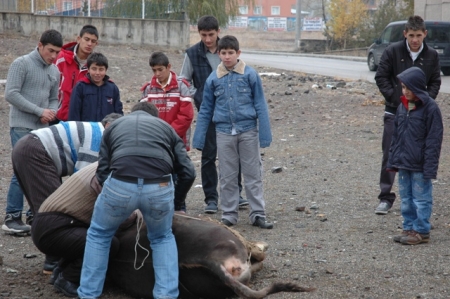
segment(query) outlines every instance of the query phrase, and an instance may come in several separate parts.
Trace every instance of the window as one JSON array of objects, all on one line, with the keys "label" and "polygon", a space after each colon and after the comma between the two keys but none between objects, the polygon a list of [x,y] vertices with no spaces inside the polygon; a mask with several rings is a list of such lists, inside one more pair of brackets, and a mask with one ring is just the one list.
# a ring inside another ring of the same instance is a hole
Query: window
[{"label": "window", "polygon": [[255,6],[253,10],[253,14],[256,15],[261,15],[262,13],[262,6]]},{"label": "window", "polygon": [[72,1],[68,2],[63,2],[63,11],[71,10],[73,9],[72,5]]},{"label": "window", "polygon": [[248,6],[239,6],[239,13],[242,15],[247,15],[248,13]]},{"label": "window", "polygon": [[280,15],[280,6],[272,6],[271,9],[271,15]]}]

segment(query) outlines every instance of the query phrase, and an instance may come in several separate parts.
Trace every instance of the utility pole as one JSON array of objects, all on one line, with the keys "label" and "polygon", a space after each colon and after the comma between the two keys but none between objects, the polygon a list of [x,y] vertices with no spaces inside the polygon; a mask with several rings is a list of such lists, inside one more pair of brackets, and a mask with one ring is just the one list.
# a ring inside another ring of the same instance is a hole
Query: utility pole
[{"label": "utility pole", "polygon": [[296,28],[295,47],[296,51],[300,52],[301,50],[301,30],[302,26],[301,21],[301,0],[296,0]]}]

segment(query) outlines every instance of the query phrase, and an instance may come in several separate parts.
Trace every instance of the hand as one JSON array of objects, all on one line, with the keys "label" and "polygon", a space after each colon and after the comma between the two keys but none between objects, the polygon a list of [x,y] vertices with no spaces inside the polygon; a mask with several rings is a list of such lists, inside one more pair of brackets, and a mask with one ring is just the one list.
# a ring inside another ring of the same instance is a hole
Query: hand
[{"label": "hand", "polygon": [[48,123],[54,120],[55,120],[56,116],[56,112],[54,110],[48,109],[44,109],[44,110],[40,118],[41,123]]},{"label": "hand", "polygon": [[93,190],[95,191],[97,195],[101,193],[102,189],[102,187],[98,181],[97,177],[95,176],[94,176],[91,181],[90,185]]}]

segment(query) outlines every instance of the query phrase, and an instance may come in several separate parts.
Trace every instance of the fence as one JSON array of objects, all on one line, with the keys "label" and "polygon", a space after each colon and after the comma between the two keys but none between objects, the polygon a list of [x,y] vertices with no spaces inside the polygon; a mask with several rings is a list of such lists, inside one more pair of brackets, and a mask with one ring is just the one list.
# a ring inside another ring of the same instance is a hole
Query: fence
[{"label": "fence", "polygon": [[163,19],[184,20],[185,14],[186,0],[174,0],[170,1],[160,0],[153,1],[145,0],[0,0],[0,11],[9,12],[14,12],[31,13],[39,15],[85,16],[124,18],[157,19]]}]

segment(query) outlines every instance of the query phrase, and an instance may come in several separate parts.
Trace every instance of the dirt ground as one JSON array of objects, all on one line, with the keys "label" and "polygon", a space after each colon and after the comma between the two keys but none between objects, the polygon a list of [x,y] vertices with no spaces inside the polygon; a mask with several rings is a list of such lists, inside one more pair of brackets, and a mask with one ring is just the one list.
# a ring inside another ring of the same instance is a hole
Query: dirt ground
[{"label": "dirt ground", "polygon": [[[251,288],[260,289],[276,281],[290,281],[305,286],[318,288],[314,293],[279,293],[269,298],[450,298],[450,228],[448,190],[450,181],[449,130],[450,103],[448,94],[440,94],[437,99],[444,118],[445,133],[438,178],[434,183],[433,229],[430,243],[416,246],[404,246],[393,242],[392,237],[400,232],[402,221],[398,199],[388,216],[374,215],[374,209],[378,203],[378,180],[381,157],[382,118],[383,114],[382,98],[374,84],[361,81],[344,81],[320,76],[256,67],[259,72],[275,72],[282,75],[277,77],[262,76],[266,97],[269,105],[273,135],[273,144],[262,151],[265,177],[265,196],[268,219],[276,224],[273,230],[263,230],[249,225],[247,209],[241,209],[239,223],[234,227],[250,240],[265,241],[270,245],[263,270],[252,277]],[[44,257],[33,244],[30,237],[14,237],[0,233],[0,297],[15,298],[60,298],[41,271]],[[127,111],[140,98],[139,88],[151,75],[148,58],[153,49],[149,47],[114,46],[99,45],[97,49],[108,57],[110,65],[108,73],[119,87]],[[0,84],[0,189],[0,212],[5,210],[8,187],[12,171],[10,156],[11,150],[8,121],[8,105],[4,98],[4,85]],[[12,39],[0,36],[0,80],[5,79],[9,65],[16,57],[30,52],[37,42],[32,38]],[[200,153],[194,150],[189,153],[197,169],[197,179],[187,198],[188,214],[193,216],[202,215],[204,207],[200,176]],[[131,298],[113,285],[107,284],[102,298]],[[168,52],[175,71],[180,71],[183,56],[182,52]],[[296,211],[297,207],[306,207],[306,212]],[[336,85],[336,89],[326,88],[327,84]],[[220,219],[219,213],[212,218]]]}]

